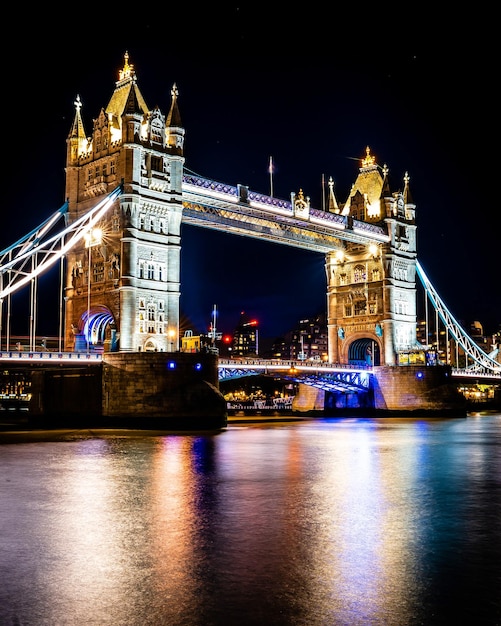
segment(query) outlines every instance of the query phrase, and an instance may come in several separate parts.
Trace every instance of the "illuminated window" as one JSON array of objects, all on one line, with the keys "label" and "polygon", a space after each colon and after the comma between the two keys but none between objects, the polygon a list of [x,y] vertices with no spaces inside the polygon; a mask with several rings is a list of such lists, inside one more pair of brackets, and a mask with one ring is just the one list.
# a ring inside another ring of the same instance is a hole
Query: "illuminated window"
[{"label": "illuminated window", "polygon": [[104,279],[104,265],[103,261],[98,263],[94,263],[93,266],[93,281],[96,282],[102,282]]},{"label": "illuminated window", "polygon": [[362,265],[356,265],[354,269],[354,283],[363,282],[366,280],[366,274],[365,267]]},{"label": "illuminated window", "polygon": [[364,315],[366,311],[366,302],[363,300],[359,300],[354,303],[354,312],[355,316],[362,315]]}]

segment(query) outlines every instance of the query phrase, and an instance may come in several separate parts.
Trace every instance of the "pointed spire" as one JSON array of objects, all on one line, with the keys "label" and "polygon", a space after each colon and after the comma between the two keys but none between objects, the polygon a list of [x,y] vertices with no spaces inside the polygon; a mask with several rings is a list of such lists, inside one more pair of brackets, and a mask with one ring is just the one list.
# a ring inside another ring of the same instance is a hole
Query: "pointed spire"
[{"label": "pointed spire", "polygon": [[175,82],[171,90],[172,101],[170,110],[167,117],[166,122],[166,127],[173,127],[182,128],[182,123],[177,101],[179,93]]},{"label": "pointed spire", "polygon": [[339,213],[339,208],[334,192],[334,182],[332,178],[333,177],[330,177],[328,183],[329,188],[328,209],[329,212]]},{"label": "pointed spire", "polygon": [[166,142],[168,147],[177,153],[182,155],[184,144],[184,136],[185,132],[182,124],[177,102],[178,92],[175,82],[171,90],[172,100],[171,107],[166,119]]},{"label": "pointed spire", "polygon": [[415,222],[416,216],[416,206],[411,195],[410,188],[409,184],[410,178],[406,171],[404,178],[404,187],[403,196],[405,212],[406,219]]},{"label": "pointed spire", "polygon": [[404,180],[404,187],[403,196],[405,205],[410,204],[414,204],[411,194],[409,184],[410,178],[407,171],[406,173],[405,171]]},{"label": "pointed spire", "polygon": [[383,198],[391,197],[391,192],[389,184],[389,177],[388,179],[389,169],[386,163],[383,167],[382,169],[383,177],[383,182],[380,196],[381,200]]},{"label": "pointed spire", "polygon": [[80,111],[82,106],[82,103],[78,94],[74,103],[76,111],[72,126],[69,134],[69,138],[86,139],[86,137]]},{"label": "pointed spire", "polygon": [[81,112],[82,103],[78,94],[74,103],[76,110],[74,119],[67,140],[67,160],[68,164],[76,163],[79,157],[87,152],[88,146],[88,140],[86,136],[81,116]]}]

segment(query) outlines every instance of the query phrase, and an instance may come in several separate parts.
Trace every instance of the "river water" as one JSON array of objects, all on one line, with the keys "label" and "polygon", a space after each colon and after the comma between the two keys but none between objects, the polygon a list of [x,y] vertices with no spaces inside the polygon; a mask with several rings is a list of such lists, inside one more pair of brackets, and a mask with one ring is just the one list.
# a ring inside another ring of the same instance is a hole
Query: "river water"
[{"label": "river water", "polygon": [[295,422],[232,423],[222,432],[176,433],[145,433],[129,431],[75,431],[57,440],[0,444],[0,625],[5,626],[251,626],[326,626],[501,625],[501,413],[457,419],[307,419]]}]

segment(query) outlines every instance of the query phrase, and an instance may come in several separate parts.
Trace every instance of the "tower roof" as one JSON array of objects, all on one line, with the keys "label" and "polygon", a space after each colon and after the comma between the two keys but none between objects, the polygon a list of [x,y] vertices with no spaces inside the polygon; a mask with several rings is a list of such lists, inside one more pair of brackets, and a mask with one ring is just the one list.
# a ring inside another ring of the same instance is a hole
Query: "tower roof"
[{"label": "tower roof", "polygon": [[127,51],[124,56],[124,67],[119,73],[119,79],[116,83],[115,90],[106,108],[106,113],[110,115],[114,121],[120,119],[124,112],[131,112],[131,109],[138,113],[147,114],[149,110],[136,82],[136,74],[133,65],[129,63],[129,56]]},{"label": "tower roof", "polygon": [[368,205],[379,205],[384,182],[374,156],[370,154],[370,148],[366,147],[366,156],[362,161],[362,165],[359,170],[359,173],[355,182],[353,185],[348,198],[344,206],[343,213],[348,213],[351,202],[351,198],[358,192],[365,198]]}]

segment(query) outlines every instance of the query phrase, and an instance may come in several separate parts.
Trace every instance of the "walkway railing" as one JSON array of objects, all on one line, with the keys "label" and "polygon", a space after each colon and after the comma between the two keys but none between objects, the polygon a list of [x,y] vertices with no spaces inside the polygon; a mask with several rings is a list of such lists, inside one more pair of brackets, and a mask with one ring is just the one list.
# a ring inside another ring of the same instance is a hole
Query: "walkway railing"
[{"label": "walkway railing", "polygon": [[102,355],[98,353],[62,352],[38,352],[16,351],[4,351],[0,353],[0,361],[20,361],[61,363],[90,362],[98,363],[102,362]]}]

